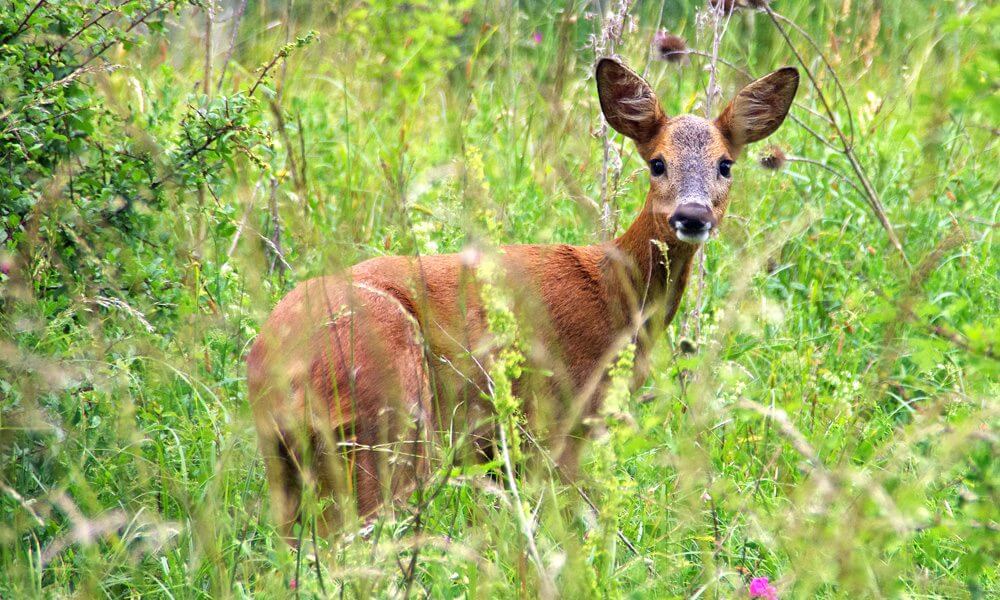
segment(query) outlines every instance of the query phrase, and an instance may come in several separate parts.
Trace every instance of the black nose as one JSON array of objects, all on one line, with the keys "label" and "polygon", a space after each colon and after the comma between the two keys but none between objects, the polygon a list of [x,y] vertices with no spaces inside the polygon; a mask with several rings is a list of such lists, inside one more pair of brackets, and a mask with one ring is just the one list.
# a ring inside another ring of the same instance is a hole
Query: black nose
[{"label": "black nose", "polygon": [[701,204],[689,203],[691,204],[682,204],[677,207],[669,220],[669,224],[677,231],[681,232],[694,234],[704,232],[711,229],[715,226],[716,222],[714,215],[709,207]]}]

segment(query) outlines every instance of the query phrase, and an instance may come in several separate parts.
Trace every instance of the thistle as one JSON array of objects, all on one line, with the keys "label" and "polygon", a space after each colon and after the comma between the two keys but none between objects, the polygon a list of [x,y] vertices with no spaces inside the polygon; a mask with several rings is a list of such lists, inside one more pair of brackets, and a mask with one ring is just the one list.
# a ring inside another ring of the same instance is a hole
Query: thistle
[{"label": "thistle", "polygon": [[787,161],[787,157],[783,150],[778,145],[771,145],[766,149],[764,154],[759,158],[759,163],[763,168],[776,171],[781,170]]},{"label": "thistle", "polygon": [[679,36],[670,33],[665,30],[660,30],[654,35],[652,45],[657,58],[672,63],[681,63],[685,61],[687,57],[687,50],[686,41]]}]

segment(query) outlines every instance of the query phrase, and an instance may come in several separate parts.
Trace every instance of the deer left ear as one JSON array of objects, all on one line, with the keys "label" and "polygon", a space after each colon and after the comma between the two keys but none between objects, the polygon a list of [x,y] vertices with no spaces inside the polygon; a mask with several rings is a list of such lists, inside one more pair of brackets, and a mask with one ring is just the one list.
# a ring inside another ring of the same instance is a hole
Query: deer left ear
[{"label": "deer left ear", "polygon": [[609,125],[619,132],[640,144],[644,144],[654,137],[666,121],[666,117],[653,90],[644,79],[617,60],[603,57],[598,63],[596,69],[596,79],[602,111]]},{"label": "deer left ear", "polygon": [[799,81],[798,70],[792,67],[785,67],[752,82],[743,88],[716,119],[716,123],[722,133],[736,148],[766,138],[779,128],[785,118],[794,99]]}]

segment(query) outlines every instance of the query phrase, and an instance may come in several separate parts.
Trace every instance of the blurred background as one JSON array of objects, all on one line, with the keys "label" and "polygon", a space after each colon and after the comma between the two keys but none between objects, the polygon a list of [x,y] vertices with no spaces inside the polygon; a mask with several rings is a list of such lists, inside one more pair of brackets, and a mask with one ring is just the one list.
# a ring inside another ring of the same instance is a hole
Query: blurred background
[{"label": "blurred background", "polygon": [[[3,0],[0,17],[0,597],[408,596],[455,597],[563,595],[653,597],[994,597],[1000,593],[998,422],[1000,311],[997,151],[1000,7],[991,2],[911,0],[562,2]],[[766,143],[750,147],[735,167],[731,207],[719,235],[707,245],[681,312],[657,348],[651,377],[607,421],[607,434],[593,443],[579,486],[567,485],[546,468],[519,470],[520,501],[483,467],[450,472],[437,496],[387,511],[369,534],[310,539],[291,550],[276,536],[246,397],[244,354],[268,311],[295,283],[377,255],[457,252],[470,243],[597,243],[624,231],[644,199],[647,170],[632,146],[602,123],[592,71],[596,56],[618,55],[651,82],[668,114],[716,115],[740,86],[783,65],[799,66],[804,76],[790,120]],[[532,518],[526,533],[514,517],[517,500]],[[529,536],[543,564],[528,560]]]}]

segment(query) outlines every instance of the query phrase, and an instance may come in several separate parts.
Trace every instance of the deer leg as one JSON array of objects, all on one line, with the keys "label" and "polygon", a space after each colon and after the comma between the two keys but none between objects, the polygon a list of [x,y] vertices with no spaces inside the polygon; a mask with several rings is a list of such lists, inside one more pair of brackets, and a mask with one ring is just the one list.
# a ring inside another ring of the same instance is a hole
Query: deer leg
[{"label": "deer leg", "polygon": [[271,508],[281,536],[290,544],[294,543],[293,527],[297,520],[302,496],[302,480],[299,466],[290,449],[278,434],[260,439],[260,446],[264,459],[266,477],[270,494]]},{"label": "deer leg", "polygon": [[[336,429],[318,445],[318,497],[341,496],[346,491],[355,497],[358,517],[369,517],[385,503],[390,503],[413,490],[427,471],[427,441],[431,423],[431,396],[422,340],[415,321],[396,299],[377,290],[357,289],[351,316],[330,325],[329,349],[314,378],[320,397],[338,396],[339,415],[349,414],[349,424]],[[338,526],[343,522],[342,503],[336,501],[324,510],[324,531]]]}]

